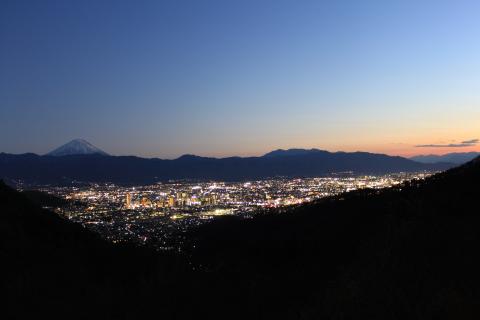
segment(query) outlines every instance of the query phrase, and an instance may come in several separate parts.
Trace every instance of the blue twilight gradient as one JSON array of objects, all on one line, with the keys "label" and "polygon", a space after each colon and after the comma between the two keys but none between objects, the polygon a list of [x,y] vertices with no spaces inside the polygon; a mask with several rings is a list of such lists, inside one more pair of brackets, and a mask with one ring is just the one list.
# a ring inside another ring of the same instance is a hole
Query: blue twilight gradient
[{"label": "blue twilight gradient", "polygon": [[0,8],[0,151],[17,153],[30,151],[44,153],[73,138],[84,138],[110,153],[168,157],[174,157],[184,153],[219,156],[237,154],[257,154],[281,147],[315,147],[333,150],[354,149],[406,154],[417,144],[429,144],[480,138],[480,1],[279,1],[176,0],[168,1],[11,1],[1,0]]}]

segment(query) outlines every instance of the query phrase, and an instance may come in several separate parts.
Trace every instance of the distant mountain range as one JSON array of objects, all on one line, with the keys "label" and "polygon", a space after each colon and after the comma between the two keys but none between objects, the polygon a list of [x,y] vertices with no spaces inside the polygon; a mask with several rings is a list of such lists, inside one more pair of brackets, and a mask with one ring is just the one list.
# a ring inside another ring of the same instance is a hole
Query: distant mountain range
[{"label": "distant mountain range", "polygon": [[456,164],[458,165],[466,163],[474,159],[479,156],[480,156],[480,152],[468,152],[466,153],[452,153],[441,155],[423,155],[415,156],[410,158],[411,160],[427,164],[438,163],[442,162]]},{"label": "distant mountain range", "polygon": [[209,180],[214,179],[219,180],[234,181],[282,176],[293,177],[306,177],[319,176],[342,172],[353,172],[359,174],[378,174],[405,171],[409,172],[427,170],[444,170],[454,165],[446,163],[432,164],[424,164],[404,158],[363,152],[331,152],[314,149],[307,150],[303,149],[277,150],[258,157],[245,157],[213,158],[185,155],[174,160],[149,159],[132,156],[110,156],[87,142],[74,141],[60,148],[60,152],[53,152],[43,156],[30,153],[18,155],[0,153],[0,178],[11,179],[19,179],[33,183],[69,183],[74,180],[85,182],[146,183],[180,179]]}]

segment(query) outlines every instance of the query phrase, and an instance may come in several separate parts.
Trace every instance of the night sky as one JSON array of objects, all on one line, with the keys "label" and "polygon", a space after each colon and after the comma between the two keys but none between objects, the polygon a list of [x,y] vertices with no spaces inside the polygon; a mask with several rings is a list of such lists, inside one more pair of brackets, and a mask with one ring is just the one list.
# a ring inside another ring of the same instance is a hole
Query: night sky
[{"label": "night sky", "polygon": [[0,8],[0,152],[20,153],[27,152],[45,153],[74,138],[83,138],[111,154],[174,158],[186,153],[210,156],[259,155],[277,148],[318,148],[333,151],[368,151],[404,155],[480,150],[475,139],[480,138],[480,34],[480,1],[280,1],[226,1],[172,1],[41,1],[1,0]]}]

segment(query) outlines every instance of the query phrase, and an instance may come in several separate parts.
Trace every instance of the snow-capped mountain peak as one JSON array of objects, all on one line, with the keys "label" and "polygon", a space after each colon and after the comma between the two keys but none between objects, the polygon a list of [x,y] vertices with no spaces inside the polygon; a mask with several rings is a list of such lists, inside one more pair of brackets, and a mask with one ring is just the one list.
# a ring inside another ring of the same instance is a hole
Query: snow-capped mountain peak
[{"label": "snow-capped mountain peak", "polygon": [[75,139],[71,141],[48,153],[46,155],[53,156],[79,155],[95,154],[104,155],[108,155],[107,153],[100,149],[96,147],[87,141],[82,139]]}]

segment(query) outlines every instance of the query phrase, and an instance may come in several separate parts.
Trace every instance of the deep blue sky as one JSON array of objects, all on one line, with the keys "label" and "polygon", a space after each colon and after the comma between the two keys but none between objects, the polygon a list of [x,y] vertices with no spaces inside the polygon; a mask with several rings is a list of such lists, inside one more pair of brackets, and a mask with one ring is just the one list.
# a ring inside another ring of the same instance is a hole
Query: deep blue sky
[{"label": "deep blue sky", "polygon": [[44,153],[74,138],[83,138],[112,154],[132,154],[170,158],[186,153],[216,156],[260,154],[277,148],[314,147],[331,150],[363,150],[408,155],[416,153],[447,152],[449,148],[414,148],[416,144],[437,145],[455,143],[480,137],[480,1],[261,1],[180,1],[66,1],[2,1],[0,8],[0,151],[18,153],[30,151]]}]

